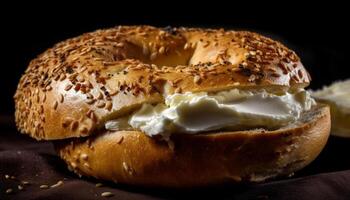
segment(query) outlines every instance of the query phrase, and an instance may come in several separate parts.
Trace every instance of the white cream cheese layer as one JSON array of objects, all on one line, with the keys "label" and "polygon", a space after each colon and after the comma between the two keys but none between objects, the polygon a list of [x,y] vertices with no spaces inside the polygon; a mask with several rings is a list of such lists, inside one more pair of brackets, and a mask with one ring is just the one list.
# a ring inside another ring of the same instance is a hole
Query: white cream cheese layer
[{"label": "white cream cheese layer", "polygon": [[[220,129],[233,130],[243,130],[251,128],[262,128],[273,129],[287,125],[300,117],[301,112],[309,109],[316,103],[305,90],[300,90],[292,94],[287,92],[282,95],[271,94],[265,91],[244,91],[236,89],[210,94],[205,92],[195,93],[174,94],[166,97],[165,104],[159,104],[155,105],[145,104],[137,111],[127,118],[129,125],[135,129],[141,130],[146,134],[150,136],[161,135],[166,138],[173,133],[184,133],[193,134]],[[117,119],[106,123],[106,129],[117,130],[121,127],[113,126],[118,121],[123,119]]]}]

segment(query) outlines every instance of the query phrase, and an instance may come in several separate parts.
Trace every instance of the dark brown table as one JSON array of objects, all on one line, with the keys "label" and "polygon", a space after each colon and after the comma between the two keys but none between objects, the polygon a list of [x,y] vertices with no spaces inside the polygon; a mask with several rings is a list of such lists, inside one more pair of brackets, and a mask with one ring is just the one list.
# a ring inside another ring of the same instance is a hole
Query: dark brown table
[{"label": "dark brown table", "polygon": [[[48,142],[38,142],[25,135],[21,135],[16,129],[11,117],[1,116],[0,123],[0,200],[7,199],[23,199],[27,200],[38,199],[43,199],[47,200],[54,199],[126,199],[202,199],[305,199],[309,200],[320,199],[350,199],[350,139],[344,139],[333,137],[330,138],[326,147],[318,158],[309,166],[297,173],[293,177],[275,180],[264,183],[245,185],[229,185],[221,187],[186,190],[145,189],[104,182],[102,187],[96,187],[96,183],[101,182],[95,180],[83,177],[81,178],[67,170],[66,166],[56,155],[52,145]],[[111,192],[115,195],[111,197],[101,197],[102,192]],[[49,187],[62,180],[63,184],[53,188]],[[10,187],[13,191],[6,195],[6,192]],[[49,185],[48,189],[40,188],[43,185]],[[23,186],[22,190],[18,189],[18,185]],[[30,184],[26,184],[22,181],[26,181]]]}]

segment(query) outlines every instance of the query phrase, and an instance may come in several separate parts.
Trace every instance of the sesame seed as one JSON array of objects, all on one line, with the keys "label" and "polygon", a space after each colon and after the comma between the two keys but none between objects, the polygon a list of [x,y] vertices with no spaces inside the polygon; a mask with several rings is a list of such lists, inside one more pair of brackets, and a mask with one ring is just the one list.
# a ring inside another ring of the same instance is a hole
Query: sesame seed
[{"label": "sesame seed", "polygon": [[110,96],[113,96],[117,94],[119,92],[116,90],[111,90],[109,93]]},{"label": "sesame seed", "polygon": [[102,187],[104,185],[101,183],[97,183],[96,182],[95,187]]},{"label": "sesame seed", "polygon": [[85,154],[81,154],[80,158],[84,160],[87,160],[88,159],[88,155],[84,153]]},{"label": "sesame seed", "polygon": [[79,83],[77,83],[74,88],[75,91],[79,91],[81,87],[81,84]]},{"label": "sesame seed", "polygon": [[121,144],[124,138],[123,136],[122,136],[118,138],[117,143],[120,144]]},{"label": "sesame seed", "polygon": [[73,86],[74,85],[68,84],[67,84],[64,89],[66,91],[70,90]]},{"label": "sesame seed", "polygon": [[124,43],[119,43],[115,46],[120,47],[124,47]]},{"label": "sesame seed", "polygon": [[13,190],[12,188],[8,188],[5,192],[6,194],[10,194],[14,191]]},{"label": "sesame seed", "polygon": [[277,78],[281,76],[279,73],[271,73],[272,78],[273,77],[276,77]]},{"label": "sesame seed", "polygon": [[187,43],[184,45],[184,50],[185,50],[189,49],[190,45],[191,44]]},{"label": "sesame seed", "polygon": [[253,82],[256,78],[256,77],[253,73],[248,79],[249,82]]},{"label": "sesame seed", "polygon": [[95,105],[99,108],[101,108],[105,107],[105,102],[103,101],[97,101],[99,102]]},{"label": "sesame seed", "polygon": [[58,80],[63,81],[65,78],[66,80],[66,75],[65,74],[61,74],[60,77],[60,79]]},{"label": "sesame seed", "polygon": [[112,104],[110,101],[107,101],[105,107],[106,109],[110,111],[113,105]]},{"label": "sesame seed", "polygon": [[165,49],[163,45],[162,47],[160,47],[158,51],[160,53],[158,54],[163,54],[165,51]]},{"label": "sesame seed", "polygon": [[90,109],[88,117],[94,121],[97,121],[97,118],[95,113],[91,110]]},{"label": "sesame seed", "polygon": [[82,134],[84,134],[84,135],[88,133],[88,128],[84,126],[83,126],[79,128],[79,132]]},{"label": "sesame seed", "polygon": [[45,89],[48,91],[49,91],[53,88],[49,85],[48,86],[47,85]]},{"label": "sesame seed", "polygon": [[79,75],[78,74],[77,79],[79,82],[84,82],[85,80],[83,76]]},{"label": "sesame seed", "polygon": [[53,188],[58,187],[62,185],[63,185],[63,181],[59,180],[61,181],[59,181],[55,184],[50,186],[50,188]]},{"label": "sesame seed", "polygon": [[192,49],[194,49],[196,45],[196,43],[192,43],[191,46]]},{"label": "sesame seed", "polygon": [[159,32],[160,37],[161,36],[165,36],[166,34],[166,32],[162,30]]},{"label": "sesame seed", "polygon": [[194,78],[194,83],[198,84],[201,80],[201,77],[197,75],[195,75]]},{"label": "sesame seed", "polygon": [[22,181],[20,182],[24,185],[28,185],[31,184],[27,181]]},{"label": "sesame seed", "polygon": [[275,68],[269,67],[265,70],[273,72],[277,72],[277,70]]},{"label": "sesame seed", "polygon": [[205,48],[209,46],[210,42],[209,41],[205,41],[207,42],[202,46]]},{"label": "sesame seed", "polygon": [[64,98],[63,94],[60,94],[59,97],[59,102],[62,103],[63,103],[64,99]]},{"label": "sesame seed", "polygon": [[99,100],[103,99],[103,95],[100,91],[97,97],[97,99],[101,99]]},{"label": "sesame seed", "polygon": [[176,88],[174,92],[177,93],[181,93],[182,91],[183,90],[179,87],[180,88]]},{"label": "sesame seed", "polygon": [[114,196],[114,194],[110,192],[105,192],[101,193],[101,196],[104,197],[110,197]]},{"label": "sesame seed", "polygon": [[96,101],[93,99],[87,99],[85,102],[88,104],[92,104]]},{"label": "sesame seed", "polygon": [[91,82],[87,81],[85,84],[91,89],[93,89],[93,84],[92,86]]},{"label": "sesame seed", "polygon": [[141,36],[147,36],[149,35],[145,32],[140,33]]},{"label": "sesame seed", "polygon": [[18,190],[23,190],[23,186],[21,185],[16,186],[18,187]]},{"label": "sesame seed", "polygon": [[46,93],[44,93],[42,101],[43,102],[47,101],[46,100]]},{"label": "sesame seed", "polygon": [[87,70],[87,66],[86,68],[85,66],[81,68],[79,72],[80,73],[81,73]]},{"label": "sesame seed", "polygon": [[154,60],[157,56],[157,52],[153,52],[150,57],[150,60]]},{"label": "sesame seed", "polygon": [[57,76],[54,76],[54,80],[57,81],[59,80],[59,75],[55,75]]},{"label": "sesame seed", "polygon": [[40,185],[40,189],[48,189],[50,187],[48,185],[44,184],[45,185]]},{"label": "sesame seed", "polygon": [[302,78],[303,76],[303,74],[301,70],[298,70],[298,74],[299,78]]},{"label": "sesame seed", "polygon": [[62,73],[60,76],[59,80],[62,81],[66,79],[66,75]]},{"label": "sesame seed", "polygon": [[293,81],[294,80],[296,82],[300,81],[300,79],[295,75],[291,77]]},{"label": "sesame seed", "polygon": [[56,110],[58,106],[58,102],[56,100],[53,105],[53,108]]},{"label": "sesame seed", "polygon": [[287,66],[282,63],[279,63],[279,66],[280,68],[283,72],[283,74],[288,74],[288,68],[286,67]]},{"label": "sesame seed", "polygon": [[11,178],[10,177],[10,176],[6,174],[5,177],[7,179]]},{"label": "sesame seed", "polygon": [[89,117],[90,117],[91,112],[94,112],[92,110],[88,110],[86,113],[86,116]]},{"label": "sesame seed", "polygon": [[241,84],[238,82],[234,82],[233,85],[236,86],[237,86]]},{"label": "sesame seed", "polygon": [[129,168],[127,164],[125,163],[127,162],[123,162],[122,165],[123,165],[123,169],[126,171],[129,171]]},{"label": "sesame seed", "polygon": [[63,121],[62,125],[65,129],[66,128],[71,124],[73,120],[71,118],[67,118]]},{"label": "sesame seed", "polygon": [[93,95],[91,93],[87,93],[86,95],[88,99],[93,99]]},{"label": "sesame seed", "polygon": [[150,54],[149,53],[149,50],[147,46],[145,45],[143,45],[143,49],[141,50],[143,50],[143,54],[146,55]]},{"label": "sesame seed", "polygon": [[71,125],[71,130],[74,131],[78,128],[79,124],[79,122],[77,121],[73,121]]},{"label": "sesame seed", "polygon": [[36,97],[36,102],[39,103],[40,99],[38,94]]},{"label": "sesame seed", "polygon": [[71,162],[70,164],[73,169],[77,168],[77,164],[75,162]]},{"label": "sesame seed", "polygon": [[249,54],[253,56],[257,55],[256,54],[256,52],[254,51],[250,51]]}]

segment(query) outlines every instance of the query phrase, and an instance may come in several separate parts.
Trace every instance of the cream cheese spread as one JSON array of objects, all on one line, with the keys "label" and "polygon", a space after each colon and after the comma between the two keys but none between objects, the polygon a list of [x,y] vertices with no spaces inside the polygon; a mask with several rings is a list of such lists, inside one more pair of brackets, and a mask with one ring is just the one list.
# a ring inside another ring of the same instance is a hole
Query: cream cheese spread
[{"label": "cream cheese spread", "polygon": [[[202,132],[217,130],[243,130],[257,128],[276,129],[280,127],[285,126],[298,119],[303,111],[310,109],[315,102],[310,96],[308,92],[302,89],[293,93],[286,92],[281,95],[269,93],[264,90],[256,91],[249,91],[233,89],[232,90],[224,91],[212,94],[204,92],[192,93],[188,92],[183,94],[177,93],[170,95],[165,98],[165,103],[161,103],[156,105],[145,104],[138,110],[128,117],[109,121],[105,125],[106,129],[113,130],[117,130],[123,128],[127,124],[133,128],[139,130],[150,136],[161,135],[165,138],[169,137],[173,133],[181,133],[194,134]],[[123,123],[118,122],[123,120]]]}]

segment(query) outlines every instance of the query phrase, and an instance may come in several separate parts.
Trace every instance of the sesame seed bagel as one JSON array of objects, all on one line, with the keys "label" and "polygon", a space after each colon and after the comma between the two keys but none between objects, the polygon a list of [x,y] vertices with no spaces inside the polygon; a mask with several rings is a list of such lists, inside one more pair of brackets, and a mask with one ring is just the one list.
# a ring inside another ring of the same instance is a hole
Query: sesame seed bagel
[{"label": "sesame seed bagel", "polygon": [[217,91],[235,88],[262,88],[275,92],[307,87],[311,79],[296,54],[278,42],[252,32],[215,30],[211,29],[167,28],[163,29],[147,26],[123,26],[104,30],[100,30],[73,38],[57,44],[31,61],[25,73],[20,80],[15,96],[16,115],[16,122],[20,131],[38,139],[50,140],[89,136],[95,133],[108,120],[130,113],[145,103],[155,103],[164,102],[164,96],[175,93],[206,91]]},{"label": "sesame seed bagel", "polygon": [[176,187],[181,188],[185,187],[204,186],[229,182],[244,182],[249,181],[258,182],[278,176],[288,175],[302,168],[314,160],[326,144],[330,130],[330,120],[329,107],[319,104],[303,114],[299,120],[292,124],[274,131],[269,131],[260,129],[254,130],[230,132],[213,132],[209,134],[187,135],[172,135],[174,148],[169,148],[167,142],[155,140],[139,131],[131,131],[103,132],[91,137],[59,141],[54,143],[57,150],[62,158],[67,162],[69,169],[79,174],[120,183],[150,187]]}]

